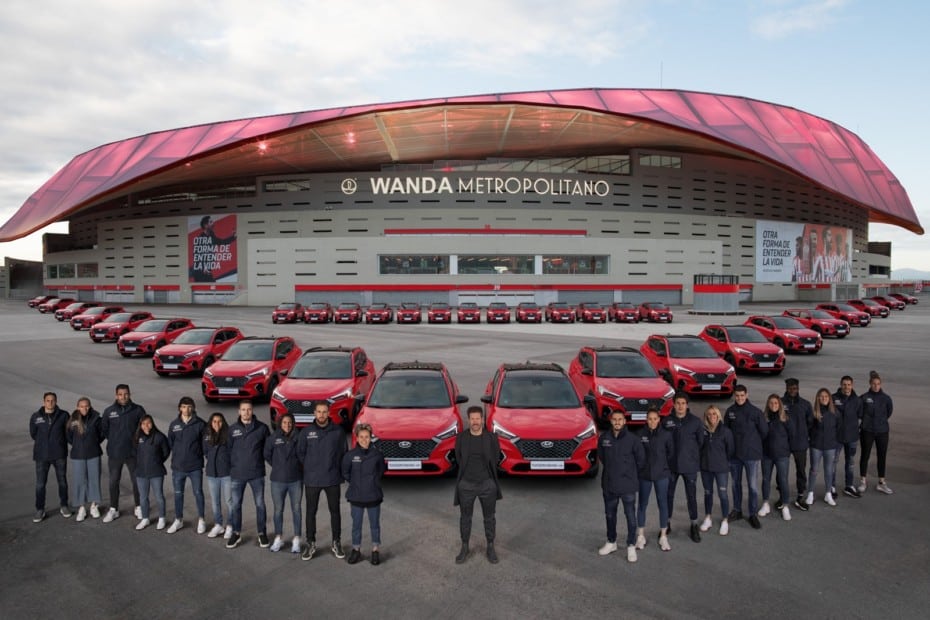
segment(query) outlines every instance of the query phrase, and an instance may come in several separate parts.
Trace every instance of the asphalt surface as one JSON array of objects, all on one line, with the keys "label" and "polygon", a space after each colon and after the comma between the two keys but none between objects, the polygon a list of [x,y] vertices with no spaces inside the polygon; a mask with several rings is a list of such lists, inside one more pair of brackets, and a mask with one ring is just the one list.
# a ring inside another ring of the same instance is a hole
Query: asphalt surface
[{"label": "asphalt surface", "polygon": [[[320,553],[308,563],[287,552],[270,553],[256,545],[253,505],[248,494],[244,503],[244,544],[234,550],[194,532],[194,499],[188,490],[186,527],[176,534],[134,529],[128,479],[123,476],[122,517],[109,525],[89,518],[81,524],[53,513],[43,523],[33,525],[34,471],[27,421],[47,389],[58,392],[60,406],[70,411],[79,396],[88,395],[99,411],[112,402],[115,384],[125,381],[163,430],[176,415],[178,397],[192,395],[203,418],[216,409],[235,419],[235,404],[206,405],[195,378],[157,378],[148,359],[123,359],[112,344],[93,344],[87,336],[15,302],[0,302],[0,382],[6,397],[0,412],[0,615],[5,618],[363,617],[561,618],[581,615],[674,618],[784,617],[923,618],[930,599],[930,555],[924,522],[930,506],[930,416],[920,391],[927,383],[930,299],[923,297],[920,304],[852,333],[845,341],[828,340],[819,355],[792,355],[782,377],[743,376],[753,402],[761,407],[769,393],[783,393],[785,377],[799,377],[802,395],[810,400],[821,385],[835,390],[843,373],[854,376],[858,393],[866,390],[869,369],[879,370],[894,404],[887,477],[896,494],[887,497],[870,489],[860,501],[840,496],[837,508],[826,507],[819,497],[809,513],[793,510],[792,522],[768,515],[760,532],[739,521],[725,538],[710,530],[699,545],[689,541],[683,488],[677,494],[670,553],[661,553],[656,545],[657,511],[653,500],[648,514],[650,541],[636,564],[628,564],[622,551],[603,558],[596,554],[605,537],[600,481],[580,478],[503,478],[497,519],[499,564],[491,565],[484,559],[480,507],[476,507],[472,555],[463,566],[453,563],[458,549],[458,509],[452,506],[453,479],[386,479],[382,517],[382,565],[349,565],[328,553],[329,519],[324,506],[317,517]],[[155,308],[157,316],[186,316],[204,325],[234,324],[249,335],[292,334],[301,345],[362,345],[379,368],[388,361],[444,361],[470,403],[477,403],[498,363],[534,360],[567,364],[582,344],[640,345],[650,332],[695,333],[713,319],[678,311],[673,326],[628,325],[272,326],[268,309],[167,306]],[[349,548],[350,526],[348,504],[343,504],[343,545]],[[743,305],[747,314],[779,310],[779,305]],[[54,475],[49,475],[48,506],[57,504]],[[169,521],[174,516],[170,479],[165,482]],[[726,400],[692,401],[695,412],[712,403],[727,406]],[[363,551],[367,561],[369,540],[366,522]],[[271,502],[267,487],[268,526],[271,531]],[[106,504],[106,464],[101,484]],[[267,421],[267,405],[255,409]],[[285,536],[292,535],[286,510]]]}]

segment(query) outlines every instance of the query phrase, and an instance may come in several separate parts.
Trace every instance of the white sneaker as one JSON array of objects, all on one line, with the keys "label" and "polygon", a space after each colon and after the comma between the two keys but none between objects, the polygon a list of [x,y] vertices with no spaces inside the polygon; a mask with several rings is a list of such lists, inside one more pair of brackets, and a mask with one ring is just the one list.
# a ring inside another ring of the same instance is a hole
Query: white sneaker
[{"label": "white sneaker", "polygon": [[119,511],[116,509],[111,507],[104,516],[102,520],[105,523],[110,523],[115,519],[119,518]]},{"label": "white sneaker", "polygon": [[893,490],[884,482],[880,482],[876,487],[876,490],[885,494],[889,495],[893,494]]},{"label": "white sneaker", "polygon": [[198,521],[196,530],[198,535],[199,534],[204,534],[206,531],[206,524],[204,519],[200,518]]},{"label": "white sneaker", "polygon": [[643,528],[637,528],[637,535],[635,545],[635,549],[641,550],[645,547],[647,543],[647,539],[645,537]]},{"label": "white sneaker", "polygon": [[627,547],[627,558],[628,562],[633,563],[637,562],[637,555],[635,546],[631,545]]},{"label": "white sneaker", "polygon": [[824,497],[824,500],[827,505],[832,506],[836,506],[836,502],[833,497],[832,493],[826,493]]},{"label": "white sneaker", "polygon": [[162,517],[158,519],[156,527],[157,530],[161,530],[165,528],[166,522],[165,518],[163,517]]},{"label": "white sneaker", "polygon": [[814,493],[812,492],[808,492],[805,503],[809,506],[812,506],[814,502]]},{"label": "white sneaker", "polygon": [[711,516],[707,515],[700,526],[700,531],[705,532],[709,530],[713,525]]},{"label": "white sneaker", "polygon": [[301,549],[301,540],[299,536],[295,536],[292,540],[291,553],[295,554],[300,553]]},{"label": "white sneaker", "polygon": [[598,550],[598,555],[605,556],[616,551],[617,551],[618,547],[617,543],[608,541]]},{"label": "white sneaker", "polygon": [[224,540],[228,540],[232,537],[233,533],[233,529],[231,525],[227,525],[225,529],[224,536]]},{"label": "white sneaker", "polygon": [[727,519],[724,519],[721,523],[719,530],[719,535],[724,536],[728,535],[729,530],[728,521]]},{"label": "white sneaker", "polygon": [[219,524],[215,524],[208,534],[208,538],[214,538],[218,536],[223,533],[225,528]]},{"label": "white sneaker", "polygon": [[864,493],[866,492],[868,487],[867,483],[867,479],[865,477],[861,478],[859,486],[857,488],[860,493]]},{"label": "white sneaker", "polygon": [[789,509],[787,505],[783,505],[782,510],[781,508],[781,513],[783,520],[788,521],[790,521],[792,517],[791,516]]},{"label": "white sneaker", "polygon": [[141,519],[143,518],[141,506],[135,506],[134,511],[134,515],[137,519]]},{"label": "white sneaker", "polygon": [[172,534],[183,528],[183,521],[180,519],[175,519],[172,523],[167,529],[167,533]]},{"label": "white sneaker", "polygon": [[96,503],[92,503],[90,507],[90,516],[95,519],[100,518],[100,513],[99,508]]},{"label": "white sneaker", "polygon": [[140,520],[136,526],[136,530],[140,530],[140,531],[144,529],[150,525],[150,520],[147,518],[145,518]]},{"label": "white sneaker", "polygon": [[280,536],[276,536],[270,548],[270,552],[279,552],[283,545],[282,537]]},{"label": "white sneaker", "polygon": [[662,551],[670,551],[671,549],[667,536],[663,535],[660,535],[659,540],[659,546]]},{"label": "white sneaker", "polygon": [[87,513],[85,507],[82,505],[78,510],[76,517],[76,522],[80,522],[86,519]]},{"label": "white sneaker", "polygon": [[763,517],[767,515],[771,512],[771,508],[769,502],[765,501],[760,509],[757,513],[759,517]]}]

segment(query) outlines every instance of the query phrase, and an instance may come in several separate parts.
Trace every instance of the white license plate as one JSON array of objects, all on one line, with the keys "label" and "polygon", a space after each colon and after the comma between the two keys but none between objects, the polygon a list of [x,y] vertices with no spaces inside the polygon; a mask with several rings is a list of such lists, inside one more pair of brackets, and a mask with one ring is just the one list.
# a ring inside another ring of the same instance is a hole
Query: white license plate
[{"label": "white license plate", "polygon": [[126,346],[125,348],[124,346],[124,351],[129,352],[134,352],[138,349],[136,347],[132,346]]},{"label": "white license plate", "polygon": [[218,388],[218,393],[222,395],[238,395],[239,393],[238,388]]},{"label": "white license plate", "polygon": [[565,465],[564,461],[542,460],[535,460],[530,462],[530,469],[538,471],[548,471],[563,470],[565,469]]},{"label": "white license plate", "polygon": [[773,368],[775,364],[773,363],[775,362],[761,362],[757,365],[761,368]]},{"label": "white license plate", "polygon": [[315,415],[304,415],[298,414],[294,416],[295,420],[294,419],[295,423],[300,424],[311,424],[315,422]]},{"label": "white license plate", "polygon": [[647,418],[647,412],[633,412],[629,418],[633,421],[645,421]]},{"label": "white license plate", "polygon": [[722,388],[720,384],[702,384],[702,390],[713,391],[718,391]]},{"label": "white license plate", "polygon": [[419,460],[396,460],[391,459],[387,460],[387,470],[422,470],[422,462]]},{"label": "white license plate", "polygon": [[402,320],[405,321],[412,321],[414,317],[404,316]]},{"label": "white license plate", "polygon": [[178,368],[178,364],[163,364],[163,369],[168,370],[177,370]]},{"label": "white license plate", "polygon": [[806,349],[812,349],[816,347],[816,345],[814,344],[805,344],[804,347]]}]

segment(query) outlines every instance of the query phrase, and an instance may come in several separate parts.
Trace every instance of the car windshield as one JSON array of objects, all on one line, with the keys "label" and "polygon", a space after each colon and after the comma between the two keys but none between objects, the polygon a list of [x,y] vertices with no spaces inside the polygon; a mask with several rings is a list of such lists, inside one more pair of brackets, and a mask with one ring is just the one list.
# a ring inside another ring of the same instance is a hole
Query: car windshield
[{"label": "car windshield", "polygon": [[449,308],[448,304],[444,303],[433,303],[431,307],[432,309],[445,310]]},{"label": "car windshield", "polygon": [[131,313],[123,312],[124,313],[119,313],[111,315],[106,321],[114,323],[124,322],[128,322],[132,316]]},{"label": "car windshield", "polygon": [[585,306],[586,309],[601,309],[601,308],[600,304],[596,303],[586,303]]},{"label": "car windshield", "polygon": [[521,309],[528,310],[533,310],[538,309],[538,305],[534,303],[528,303],[524,302],[519,304],[519,308]]},{"label": "car windshield", "polygon": [[837,304],[836,308],[840,311],[847,312],[859,312],[859,310],[852,306],[847,304]]},{"label": "car windshield", "polygon": [[459,307],[463,309],[472,309],[477,308],[477,304],[473,302],[462,302]]},{"label": "car windshield", "polygon": [[555,309],[562,309],[567,308],[569,307],[567,303],[568,302],[556,302],[551,304],[551,307]]},{"label": "car windshield", "polygon": [[444,380],[441,374],[437,372],[423,372],[421,373],[386,373],[381,376],[374,387],[368,400],[367,406],[375,408],[398,408],[411,409],[441,408],[450,407],[452,403]]},{"label": "car windshield", "polygon": [[873,300],[869,299],[865,299],[861,301],[866,305],[876,307],[882,305],[877,302]]},{"label": "car windshield", "polygon": [[370,309],[375,310],[383,310],[388,308],[388,305],[383,303],[375,303],[370,306]]},{"label": "car windshield", "polygon": [[134,331],[139,332],[162,332],[166,327],[169,320],[162,320],[154,319],[152,320],[148,320],[139,325]]},{"label": "car windshield", "polygon": [[314,353],[316,354],[301,357],[287,377],[294,379],[347,379],[352,377],[351,356],[345,353]]},{"label": "car windshield", "polygon": [[730,341],[734,343],[764,343],[769,342],[757,330],[750,327],[728,327],[727,331]]},{"label": "car windshield", "polygon": [[601,353],[597,357],[597,377],[606,378],[652,378],[657,376],[655,371],[646,359],[639,355],[630,355],[608,354]]},{"label": "car windshield", "polygon": [[668,310],[667,305],[666,307],[664,303],[648,303],[644,305],[649,309],[654,310]]},{"label": "car windshield", "polygon": [[777,316],[775,317],[770,317],[775,326],[780,329],[802,329],[805,327],[798,320],[792,317]]},{"label": "car windshield", "polygon": [[562,374],[554,373],[550,376],[544,376],[536,373],[528,374],[517,371],[508,373],[503,380],[498,397],[497,405],[502,408],[521,409],[552,409],[575,408],[580,407],[580,401],[570,381]]},{"label": "car windshield", "polygon": [[82,314],[89,315],[98,315],[104,312],[105,308],[101,306],[97,306],[99,307],[94,307],[86,309],[86,311]]},{"label": "car windshield", "polygon": [[411,310],[417,310],[419,309],[419,305],[415,303],[408,303],[406,302],[401,304],[401,308]]},{"label": "car windshield", "polygon": [[276,310],[292,310],[296,308],[298,304],[294,303],[282,303],[277,306]]},{"label": "car windshield", "polygon": [[618,309],[634,309],[634,307],[632,303],[624,302],[622,303],[618,303],[614,306]]},{"label": "car windshield", "polygon": [[307,306],[311,309],[318,310],[325,310],[327,306],[326,305],[325,303],[312,303]]},{"label": "car windshield", "polygon": [[359,305],[355,303],[343,303],[338,306],[338,309],[343,310],[357,310],[359,307]]},{"label": "car windshield", "polygon": [[673,358],[714,358],[718,356],[711,347],[701,339],[695,338],[687,338],[685,339],[672,339],[668,340],[670,355]]},{"label": "car windshield", "polygon": [[492,302],[489,304],[489,308],[498,309],[506,309],[507,307],[506,303],[502,302]]},{"label": "car windshield", "polygon": [[174,340],[174,344],[209,344],[212,340],[214,333],[215,333],[213,329],[192,329],[184,332]]},{"label": "car windshield", "polygon": [[80,308],[83,304],[79,302],[77,303],[73,303],[68,305],[65,309],[68,310],[76,310]]},{"label": "car windshield", "polygon": [[267,361],[272,359],[273,341],[240,341],[231,346],[223,358],[224,361]]},{"label": "car windshield", "polygon": [[833,319],[834,317],[828,313],[822,310],[814,310],[810,313],[812,318],[823,319]]}]

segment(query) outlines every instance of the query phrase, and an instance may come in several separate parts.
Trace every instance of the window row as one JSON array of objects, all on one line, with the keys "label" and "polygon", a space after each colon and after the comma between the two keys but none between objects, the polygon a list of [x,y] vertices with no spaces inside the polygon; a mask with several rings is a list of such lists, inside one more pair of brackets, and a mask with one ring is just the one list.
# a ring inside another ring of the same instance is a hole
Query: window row
[{"label": "window row", "polygon": [[63,264],[51,264],[46,266],[47,274],[47,279],[82,278],[95,278],[99,276],[98,263],[65,263]]},{"label": "window row", "polygon": [[379,255],[379,273],[385,275],[409,274],[413,275],[436,274],[486,274],[565,275],[576,274],[601,275],[609,273],[609,261],[607,255],[543,255],[521,254],[514,255],[496,254],[468,255]]}]

